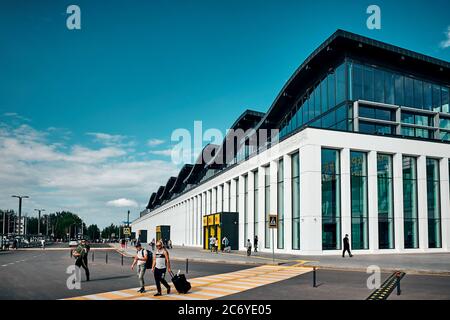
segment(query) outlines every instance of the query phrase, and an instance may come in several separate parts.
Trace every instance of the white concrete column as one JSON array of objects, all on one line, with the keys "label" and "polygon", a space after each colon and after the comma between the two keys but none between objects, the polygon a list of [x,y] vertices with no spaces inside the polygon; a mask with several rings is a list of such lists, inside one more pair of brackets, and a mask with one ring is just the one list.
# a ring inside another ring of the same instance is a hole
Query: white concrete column
[{"label": "white concrete column", "polygon": [[244,199],[244,194],[245,190],[244,185],[244,176],[240,176],[238,182],[238,190],[239,192],[238,197],[239,217],[239,245],[240,249],[244,250],[245,249],[245,245],[244,241],[246,241],[246,239],[244,239],[244,215],[247,209],[247,218],[248,216],[248,208],[245,208]]},{"label": "white concrete column", "polygon": [[231,183],[230,198],[230,210],[231,212],[235,212],[237,211],[236,204],[236,181],[235,179],[231,179]]},{"label": "white concrete column", "polygon": [[378,192],[377,169],[377,151],[370,151],[368,154],[368,195],[369,235],[369,251],[377,251],[379,247],[378,226]]},{"label": "white concrete column", "polygon": [[450,251],[450,201],[449,178],[449,159],[444,158],[440,160],[440,174],[441,206],[441,212],[442,234],[442,248]]},{"label": "white concrete column", "polygon": [[218,200],[217,195],[218,197],[217,190],[218,192],[218,187],[216,187],[211,190],[213,190],[212,197],[212,209],[213,213],[217,213],[218,211]]},{"label": "white concrete column", "polygon": [[254,173],[255,172],[251,171],[248,174],[248,181],[247,179],[248,187],[248,200],[247,198],[248,204],[247,208],[248,210],[247,214],[248,220],[248,236],[252,242],[253,245],[254,229],[254,208],[255,210],[254,203]]},{"label": "white concrete column", "polygon": [[190,244],[193,245],[194,245],[194,226],[195,208],[194,210],[195,202],[195,197],[192,197],[191,200],[191,214],[190,237]]},{"label": "white concrete column", "polygon": [[224,207],[223,211],[226,212],[227,212],[231,211],[229,205],[230,189],[230,185],[227,181],[224,185]]},{"label": "white concrete column", "polygon": [[426,156],[418,156],[417,163],[417,180],[418,200],[419,234],[419,248],[423,250],[428,249],[428,215],[427,192],[427,183],[426,160]]},{"label": "white concrete column", "polygon": [[396,153],[393,157],[393,174],[394,214],[394,225],[395,247],[396,251],[402,251],[404,248],[404,219],[403,196],[403,158],[401,153]]},{"label": "white concrete column", "polygon": [[350,236],[350,242],[352,237],[351,228],[351,184],[350,161],[350,149],[345,148],[340,151],[340,167],[341,179],[340,183],[341,203],[341,235],[339,241],[343,238],[346,233]]},{"label": "white concrete column", "polygon": [[223,196],[223,184],[217,187],[217,212],[222,212],[223,210],[222,204]]},{"label": "white concrete column", "polygon": [[258,193],[258,214],[257,212],[258,220],[258,250],[264,251],[265,245],[265,237],[264,239],[265,233],[265,188],[264,190],[265,182],[265,167],[258,167],[258,182],[259,186]]},{"label": "white concrete column", "polygon": [[300,247],[303,254],[322,254],[322,197],[321,174],[321,145],[306,145],[300,148],[300,236]]},{"label": "white concrete column", "polygon": [[[278,160],[274,161],[271,161],[270,164],[270,214],[273,215],[277,215],[278,217],[277,195],[278,191],[277,184]],[[277,230],[275,227],[274,230],[269,230],[271,239],[271,240],[270,246],[271,250],[273,245],[276,251],[277,249]],[[273,234],[273,238],[272,240],[272,236]]]},{"label": "white concrete column", "polygon": [[292,166],[291,155],[283,155],[284,169],[284,183],[283,181],[284,189],[284,200],[283,198],[284,204],[284,250],[289,252],[292,248]]},{"label": "white concrete column", "polygon": [[212,200],[212,189],[205,191],[206,197],[206,201],[205,214],[207,215],[212,214],[211,210]]},{"label": "white concrete column", "polygon": [[196,245],[198,244],[197,239],[197,232],[198,214],[198,198],[199,197],[195,196],[194,201],[194,210],[193,214],[194,216],[192,228],[192,241],[194,245]]},{"label": "white concrete column", "polygon": [[189,245],[190,243],[189,239],[190,225],[190,199],[188,199],[186,200],[185,213],[185,221],[186,221],[184,230],[185,236],[185,245]]}]

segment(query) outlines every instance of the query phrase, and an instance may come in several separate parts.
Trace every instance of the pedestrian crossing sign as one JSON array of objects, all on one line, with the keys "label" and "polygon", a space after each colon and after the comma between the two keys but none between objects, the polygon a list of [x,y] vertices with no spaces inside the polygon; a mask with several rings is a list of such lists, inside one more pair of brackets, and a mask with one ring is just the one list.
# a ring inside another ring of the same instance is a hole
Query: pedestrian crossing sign
[{"label": "pedestrian crossing sign", "polygon": [[127,227],[126,227],[122,229],[124,230],[123,231],[124,235],[131,235],[131,228]]},{"label": "pedestrian crossing sign", "polygon": [[269,228],[276,228],[277,226],[277,215],[269,215]]}]

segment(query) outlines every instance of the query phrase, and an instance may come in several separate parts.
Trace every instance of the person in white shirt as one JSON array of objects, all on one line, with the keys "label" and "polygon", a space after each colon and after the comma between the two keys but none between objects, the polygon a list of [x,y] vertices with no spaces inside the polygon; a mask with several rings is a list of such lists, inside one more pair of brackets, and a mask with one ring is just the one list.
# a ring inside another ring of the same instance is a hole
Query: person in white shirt
[{"label": "person in white shirt", "polygon": [[132,264],[131,269],[132,270],[134,270],[134,268],[137,264],[137,273],[139,281],[141,287],[138,291],[138,292],[143,293],[145,292],[145,288],[144,277],[146,269],[146,262],[148,257],[147,252],[147,250],[142,248],[141,244],[138,241],[135,246],[137,252]]}]

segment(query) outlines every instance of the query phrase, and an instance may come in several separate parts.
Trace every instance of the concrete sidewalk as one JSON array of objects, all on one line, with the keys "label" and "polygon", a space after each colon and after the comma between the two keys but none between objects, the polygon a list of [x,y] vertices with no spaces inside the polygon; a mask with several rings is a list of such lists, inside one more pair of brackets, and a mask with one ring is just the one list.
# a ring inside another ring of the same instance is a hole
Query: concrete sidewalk
[{"label": "concrete sidewalk", "polygon": [[[252,253],[251,257],[247,257],[246,252],[238,251],[234,251],[231,253],[212,253],[201,248],[176,246],[169,251],[171,259],[182,261],[189,259],[189,261],[220,263],[243,264],[283,264],[287,265],[316,266],[322,269],[366,271],[369,266],[377,266],[384,272],[388,272],[400,270],[410,274],[431,274],[450,275],[450,253],[424,253],[392,254],[354,255],[352,258],[333,255],[311,256],[300,256],[285,254],[275,254],[275,259],[272,260],[272,253]],[[128,247],[123,253],[128,256],[135,256],[135,249],[132,247]],[[122,252],[118,244],[114,244],[115,248]],[[144,247],[149,248],[147,244],[143,244]]]}]

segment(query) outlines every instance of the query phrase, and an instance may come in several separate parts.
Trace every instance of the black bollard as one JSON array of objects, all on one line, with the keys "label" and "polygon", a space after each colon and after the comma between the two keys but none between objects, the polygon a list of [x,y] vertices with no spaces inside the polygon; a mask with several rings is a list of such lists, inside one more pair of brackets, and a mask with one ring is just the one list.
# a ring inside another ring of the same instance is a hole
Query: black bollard
[{"label": "black bollard", "polygon": [[316,267],[313,267],[313,287],[315,288],[317,287],[316,278]]},{"label": "black bollard", "polygon": [[94,250],[92,253],[92,262],[94,262]]},{"label": "black bollard", "polygon": [[396,273],[397,281],[397,294],[398,296],[401,295],[401,291],[400,282],[401,278],[400,280],[400,272],[398,272]]},{"label": "black bollard", "polygon": [[125,256],[121,255],[121,264],[123,267],[123,257]]},{"label": "black bollard", "polygon": [[108,262],[108,253],[106,250],[105,261],[107,265]]},{"label": "black bollard", "polygon": [[73,255],[72,249],[68,250],[70,251],[70,256],[72,259],[72,253]]},{"label": "black bollard", "polygon": [[188,259],[186,259],[186,274],[188,274],[188,271],[189,263]]}]

